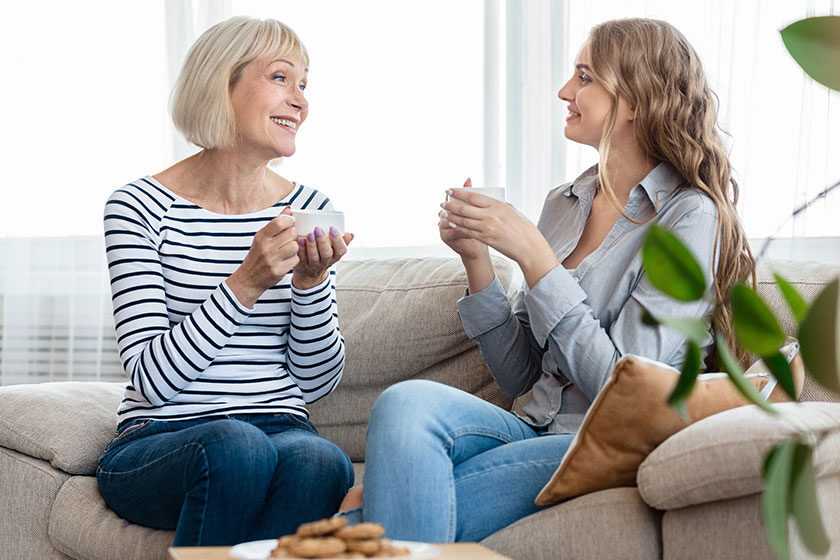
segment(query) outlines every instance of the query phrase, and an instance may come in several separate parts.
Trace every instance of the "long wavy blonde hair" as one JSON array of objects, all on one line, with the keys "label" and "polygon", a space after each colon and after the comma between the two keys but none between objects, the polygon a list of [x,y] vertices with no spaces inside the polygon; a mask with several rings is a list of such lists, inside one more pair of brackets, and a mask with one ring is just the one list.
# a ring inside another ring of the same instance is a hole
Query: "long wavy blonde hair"
[{"label": "long wavy blonde hair", "polygon": [[[718,113],[717,98],[709,87],[697,53],[682,34],[666,21],[638,18],[609,20],[592,29],[588,42],[590,65],[593,73],[612,97],[612,105],[604,124],[599,148],[601,185],[607,198],[618,210],[623,210],[603,172],[610,150],[610,140],[615,127],[619,97],[623,97],[634,111],[634,137],[643,154],[653,162],[666,161],[672,164],[687,182],[683,188],[696,188],[714,200],[718,215],[715,249],[718,262],[714,283],[717,305],[712,328],[723,334],[741,362],[749,357],[734,336],[728,293],[734,282],[749,282],[755,288],[755,262],[736,211],[738,185],[732,177],[729,159],[717,128]],[[718,366],[712,352],[710,367]]]}]

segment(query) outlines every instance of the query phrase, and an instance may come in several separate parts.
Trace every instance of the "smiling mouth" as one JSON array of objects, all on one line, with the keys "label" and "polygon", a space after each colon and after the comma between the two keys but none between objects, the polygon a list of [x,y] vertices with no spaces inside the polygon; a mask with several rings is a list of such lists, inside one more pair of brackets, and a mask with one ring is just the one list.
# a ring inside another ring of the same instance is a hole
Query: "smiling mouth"
[{"label": "smiling mouth", "polygon": [[569,110],[569,114],[567,118],[572,118],[579,117],[582,115],[579,113],[575,112],[571,110]]},{"label": "smiling mouth", "polygon": [[296,131],[297,123],[293,121],[287,119],[274,117],[269,117],[274,123],[287,128],[291,129],[292,131]]}]

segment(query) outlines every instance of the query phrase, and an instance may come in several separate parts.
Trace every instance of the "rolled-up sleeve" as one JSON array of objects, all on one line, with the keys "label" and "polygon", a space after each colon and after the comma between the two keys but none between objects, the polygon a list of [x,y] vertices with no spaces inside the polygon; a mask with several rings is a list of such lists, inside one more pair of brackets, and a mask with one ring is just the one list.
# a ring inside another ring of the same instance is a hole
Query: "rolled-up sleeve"
[{"label": "rolled-up sleeve", "polygon": [[541,359],[543,352],[543,346],[538,344],[529,329],[527,316],[525,311],[514,313],[497,277],[482,291],[462,297],[458,303],[458,313],[466,334],[477,341],[489,370],[500,387],[508,396],[515,397],[526,393],[541,375]]}]

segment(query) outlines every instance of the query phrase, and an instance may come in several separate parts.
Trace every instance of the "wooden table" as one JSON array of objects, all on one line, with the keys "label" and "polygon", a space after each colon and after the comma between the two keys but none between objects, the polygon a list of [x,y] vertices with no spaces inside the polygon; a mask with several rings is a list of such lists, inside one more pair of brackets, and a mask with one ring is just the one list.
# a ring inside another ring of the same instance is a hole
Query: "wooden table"
[{"label": "wooden table", "polygon": [[[441,555],[436,559],[441,560],[511,560],[506,557],[490,550],[476,543],[452,543],[436,545],[441,549]],[[169,547],[169,553],[171,560],[230,560],[228,554],[229,547]]]}]

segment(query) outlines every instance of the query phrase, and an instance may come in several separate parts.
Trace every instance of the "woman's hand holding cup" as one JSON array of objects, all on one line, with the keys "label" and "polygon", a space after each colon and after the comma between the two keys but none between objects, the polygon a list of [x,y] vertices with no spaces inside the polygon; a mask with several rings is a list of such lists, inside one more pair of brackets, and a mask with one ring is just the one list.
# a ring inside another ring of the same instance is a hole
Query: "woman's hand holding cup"
[{"label": "woman's hand holding cup", "polygon": [[228,287],[233,291],[239,301],[248,308],[253,307],[257,300],[266,290],[275,285],[299,263],[297,232],[294,226],[294,220],[287,206],[282,213],[267,224],[256,233],[248,253],[240,266],[227,280]]},{"label": "woman's hand holding cup", "polygon": [[[441,205],[442,209],[439,213],[440,220],[438,224],[440,236],[443,242],[459,255],[464,262],[480,260],[486,257],[489,261],[489,251],[487,245],[479,241],[468,235],[462,230],[452,227],[449,219],[449,215],[444,203]],[[465,189],[471,187],[471,181],[468,177],[464,184]]]},{"label": "woman's hand holding cup", "polygon": [[319,227],[315,227],[314,231],[297,240],[299,262],[295,268],[292,279],[293,286],[298,289],[310,289],[325,281],[329,273],[329,268],[338,262],[347,252],[347,247],[355,236],[349,232],[342,235],[340,231],[334,227],[330,227],[328,232]]}]

